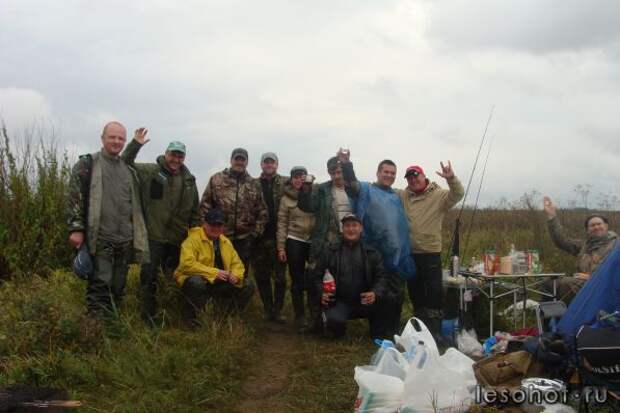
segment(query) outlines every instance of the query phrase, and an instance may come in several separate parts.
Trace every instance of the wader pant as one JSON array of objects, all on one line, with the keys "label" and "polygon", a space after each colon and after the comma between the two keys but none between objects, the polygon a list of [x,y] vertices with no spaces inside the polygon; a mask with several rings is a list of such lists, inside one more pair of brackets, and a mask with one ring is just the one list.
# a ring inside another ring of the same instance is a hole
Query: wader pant
[{"label": "wader pant", "polygon": [[346,331],[346,322],[351,319],[355,319],[364,318],[368,319],[370,334],[372,338],[388,339],[393,340],[393,336],[397,333],[396,329],[397,323],[395,320],[398,315],[398,300],[388,299],[383,299],[376,302],[372,305],[353,304],[338,300],[335,304],[324,310],[324,321],[326,329],[336,337],[340,337],[344,335]]},{"label": "wader pant", "polygon": [[253,254],[254,243],[252,237],[248,237],[243,239],[236,239],[232,240],[233,246],[239,257],[244,265],[245,269],[244,275],[246,280],[249,273],[250,263],[251,258]]},{"label": "wader pant", "polygon": [[156,295],[157,285],[157,277],[160,271],[164,274],[164,276],[171,280],[174,271],[179,264],[180,248],[178,245],[153,241],[149,241],[150,258],[150,262],[142,264],[140,276],[140,285],[142,304],[142,316],[144,320],[152,321],[157,309]]},{"label": "wader pant", "polygon": [[407,281],[408,292],[414,308],[414,312],[415,316],[421,319],[427,326],[436,340],[440,337],[442,317],[443,292],[441,258],[440,253],[414,253],[413,256],[418,274],[411,280]]},{"label": "wader pant", "polygon": [[103,239],[99,239],[97,245],[97,251],[93,258],[94,266],[94,273],[88,280],[86,297],[87,307],[89,314],[99,317],[107,317],[112,315],[116,312],[122,301],[123,293],[126,283],[128,268],[132,255],[133,241],[116,242]]},{"label": "wader pant", "polygon": [[202,310],[208,301],[212,300],[216,306],[226,314],[241,312],[246,307],[250,300],[254,291],[254,286],[249,279],[245,279],[241,288],[236,287],[226,282],[219,282],[212,284],[200,276],[191,276],[184,281],[182,287],[182,292],[185,297],[185,302],[183,310],[183,315],[186,320],[195,320],[197,317],[197,311]]},{"label": "wader pant", "polygon": [[286,240],[285,249],[288,267],[291,280],[291,298],[297,324],[305,324],[305,314],[304,293],[306,290],[306,285],[309,285],[306,279],[306,263],[308,260],[310,247],[310,243],[299,241],[290,238]]},{"label": "wader pant", "polygon": [[272,318],[280,315],[282,311],[284,304],[286,289],[285,264],[280,262],[277,257],[276,238],[267,238],[261,237],[256,242],[252,258],[252,265],[254,269],[254,276],[261,300],[264,307],[265,315]]}]

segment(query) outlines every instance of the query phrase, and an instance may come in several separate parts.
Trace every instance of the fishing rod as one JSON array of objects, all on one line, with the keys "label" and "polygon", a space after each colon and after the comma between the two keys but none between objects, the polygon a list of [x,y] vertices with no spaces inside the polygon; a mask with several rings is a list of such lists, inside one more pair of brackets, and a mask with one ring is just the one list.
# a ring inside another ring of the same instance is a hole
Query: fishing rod
[{"label": "fishing rod", "polygon": [[494,135],[489,142],[487,154],[485,159],[478,189],[474,206],[470,220],[469,224],[469,228],[467,233],[465,242],[464,247],[463,257],[467,257],[468,248],[474,220],[477,213],[479,199],[485,176],[487,165],[491,151],[494,138]]},{"label": "fishing rod", "polygon": [[[468,181],[462,204],[456,219],[455,230],[451,236],[450,247],[449,249],[451,253],[445,257],[444,266],[446,266],[451,257],[460,256],[459,251],[460,221],[470,189],[473,178],[486,137],[489,125],[493,116],[495,105],[492,105],[484,130],[482,137]],[[454,271],[459,269],[452,269]]]}]

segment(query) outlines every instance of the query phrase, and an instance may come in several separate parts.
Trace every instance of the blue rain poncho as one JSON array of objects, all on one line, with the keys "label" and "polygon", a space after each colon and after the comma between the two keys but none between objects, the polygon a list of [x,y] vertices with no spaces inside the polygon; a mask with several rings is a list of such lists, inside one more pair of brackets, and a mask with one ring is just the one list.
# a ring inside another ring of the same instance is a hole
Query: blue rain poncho
[{"label": "blue rain poncho", "polygon": [[411,253],[408,222],[400,198],[395,191],[389,188],[385,189],[367,182],[360,182],[360,191],[356,203],[356,214],[363,222],[364,227],[363,240],[382,254],[385,268],[397,274],[403,279],[412,279],[416,273],[416,268]]}]

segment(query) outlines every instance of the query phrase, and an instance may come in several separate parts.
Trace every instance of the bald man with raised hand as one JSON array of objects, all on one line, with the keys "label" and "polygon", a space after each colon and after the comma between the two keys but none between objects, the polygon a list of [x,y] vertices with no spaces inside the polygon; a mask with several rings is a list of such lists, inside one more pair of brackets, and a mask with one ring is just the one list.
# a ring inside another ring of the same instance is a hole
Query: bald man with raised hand
[{"label": "bald man with raised hand", "polygon": [[121,123],[114,121],[105,125],[101,137],[102,148],[98,152],[81,156],[72,170],[68,202],[68,221],[69,243],[78,250],[85,243],[93,259],[94,271],[88,278],[86,299],[89,314],[98,317],[106,317],[112,315],[121,303],[127,275],[129,262],[148,262],[148,243],[140,196],[139,180],[135,170],[128,165],[120,156],[126,142],[126,129]]}]

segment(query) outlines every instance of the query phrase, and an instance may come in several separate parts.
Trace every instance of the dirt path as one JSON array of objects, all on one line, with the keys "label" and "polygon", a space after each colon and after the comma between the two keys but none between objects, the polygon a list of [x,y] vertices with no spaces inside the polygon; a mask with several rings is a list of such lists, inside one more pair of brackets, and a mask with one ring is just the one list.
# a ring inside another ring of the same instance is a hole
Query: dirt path
[{"label": "dirt path", "polygon": [[289,411],[281,398],[287,387],[289,372],[293,362],[299,355],[297,336],[290,325],[280,326],[268,324],[264,333],[265,337],[259,349],[259,361],[250,371],[246,382],[243,387],[246,398],[234,411],[239,413],[252,412],[265,412],[276,413]]}]

